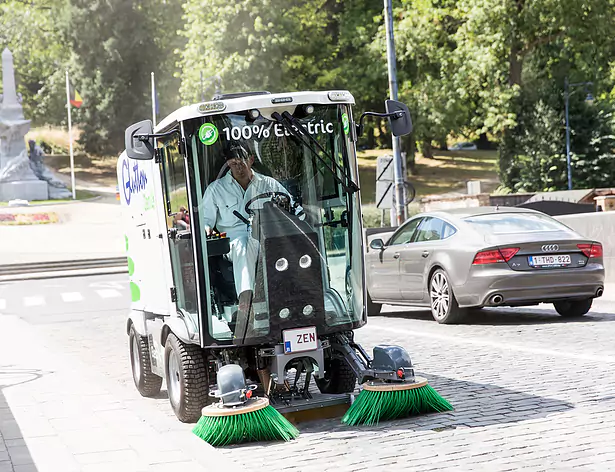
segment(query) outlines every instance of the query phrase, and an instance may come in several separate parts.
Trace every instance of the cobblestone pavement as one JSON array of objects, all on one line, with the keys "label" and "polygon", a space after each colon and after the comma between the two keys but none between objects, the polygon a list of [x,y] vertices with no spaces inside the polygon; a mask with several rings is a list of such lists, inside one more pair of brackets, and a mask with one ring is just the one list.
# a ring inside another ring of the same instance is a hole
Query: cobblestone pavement
[{"label": "cobblestone pavement", "polygon": [[157,399],[142,399],[134,388],[129,368],[125,316],[129,298],[124,277],[115,276],[58,279],[51,283],[32,281],[0,285],[0,329],[4,335],[0,350],[0,472],[58,471],[136,471],[233,470],[258,469],[301,471],[407,470],[428,471],[584,470],[591,471],[615,470],[615,377],[615,301],[597,300],[590,315],[578,321],[564,321],[548,306],[519,309],[488,309],[473,313],[464,325],[438,326],[426,312],[389,308],[383,316],[371,318],[367,327],[357,331],[357,340],[367,348],[382,342],[401,344],[410,352],[419,374],[429,378],[430,384],[454,405],[455,411],[390,422],[374,427],[344,427],[337,419],[301,424],[301,437],[294,442],[237,446],[215,450],[191,435],[190,426],[179,423],[172,414],[164,388]]}]

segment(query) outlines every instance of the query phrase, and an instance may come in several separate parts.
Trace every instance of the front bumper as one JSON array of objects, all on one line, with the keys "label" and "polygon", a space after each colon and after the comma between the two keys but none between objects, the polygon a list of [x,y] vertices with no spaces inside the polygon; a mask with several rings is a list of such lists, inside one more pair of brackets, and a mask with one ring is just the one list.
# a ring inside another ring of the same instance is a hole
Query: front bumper
[{"label": "front bumper", "polygon": [[[473,266],[466,284],[455,287],[455,294],[460,307],[489,306],[516,305],[525,305],[543,302],[552,302],[565,299],[584,299],[599,296],[604,286],[605,271],[602,264],[588,264],[585,268],[545,270],[541,271],[514,271],[501,263],[496,266]],[[496,298],[501,295],[501,301]]]}]

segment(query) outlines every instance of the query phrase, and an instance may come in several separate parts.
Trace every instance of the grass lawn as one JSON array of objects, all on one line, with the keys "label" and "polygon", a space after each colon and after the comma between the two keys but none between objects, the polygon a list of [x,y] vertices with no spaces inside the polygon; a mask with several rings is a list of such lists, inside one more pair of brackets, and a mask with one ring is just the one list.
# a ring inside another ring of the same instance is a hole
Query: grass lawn
[{"label": "grass lawn", "polygon": [[[499,186],[499,179],[497,173],[497,151],[435,151],[434,159],[427,159],[417,154],[416,161],[417,175],[407,177],[416,190],[416,201],[429,195],[435,195],[455,191],[465,191],[467,180],[481,180],[483,192],[491,192]],[[383,149],[358,152],[362,201],[366,204],[375,203],[377,157],[393,153],[391,150]]]}]

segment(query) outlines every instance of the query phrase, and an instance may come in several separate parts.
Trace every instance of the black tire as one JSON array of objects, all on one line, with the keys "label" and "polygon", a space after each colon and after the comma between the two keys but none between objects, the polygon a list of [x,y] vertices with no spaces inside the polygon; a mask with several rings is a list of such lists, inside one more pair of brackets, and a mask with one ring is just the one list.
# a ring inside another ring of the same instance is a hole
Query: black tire
[{"label": "black tire", "polygon": [[163,378],[153,373],[151,367],[151,361],[149,351],[149,346],[147,338],[139,335],[132,324],[129,333],[129,346],[130,352],[131,368],[135,385],[140,394],[145,397],[151,397],[157,395],[161,389]]},{"label": "black tire", "polygon": [[207,367],[204,354],[199,346],[183,343],[174,334],[169,334],[165,347],[165,362],[166,384],[170,402],[174,412],[179,420],[186,423],[195,422],[200,418],[202,408],[208,405],[211,401],[209,394],[209,381]]},{"label": "black tire", "polygon": [[344,359],[334,358],[325,360],[325,369],[324,378],[315,380],[321,393],[338,394],[353,392],[355,388],[357,379],[353,371]]},{"label": "black tire", "polygon": [[437,269],[430,278],[428,286],[428,295],[430,299],[430,306],[433,318],[440,324],[452,324],[460,322],[464,317],[466,310],[460,308],[454,294],[447,275],[445,271],[441,269]]},{"label": "black tire", "polygon": [[563,317],[579,317],[583,316],[588,313],[591,308],[593,300],[592,298],[582,300],[569,300],[557,302],[554,303],[554,306],[557,312]]},{"label": "black tire", "polygon": [[367,308],[367,312],[368,316],[375,316],[380,314],[381,313],[382,305],[377,303],[374,303],[371,298],[368,291],[367,296],[366,304]]}]

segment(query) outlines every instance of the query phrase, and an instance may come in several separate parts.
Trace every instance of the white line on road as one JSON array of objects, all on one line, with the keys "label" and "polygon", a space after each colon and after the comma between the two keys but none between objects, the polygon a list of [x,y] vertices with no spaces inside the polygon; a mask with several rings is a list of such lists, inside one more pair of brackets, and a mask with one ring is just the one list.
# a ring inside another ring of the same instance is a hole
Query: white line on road
[{"label": "white line on road", "polygon": [[45,304],[45,300],[43,296],[28,296],[30,297],[25,297],[23,298],[23,302],[24,306],[28,307],[37,306],[41,306]]},{"label": "white line on road", "polygon": [[65,292],[67,293],[62,293],[61,296],[64,302],[73,302],[82,301],[83,297],[81,293],[79,292]]},{"label": "white line on road", "polygon": [[0,299],[0,310],[2,310],[6,309],[6,300],[2,299]]},{"label": "white line on road", "polygon": [[464,337],[464,335],[452,336],[404,329],[383,327],[372,324],[370,328],[397,334],[404,334],[410,336],[421,337],[462,344],[466,344],[499,349],[506,351],[513,351],[557,357],[579,360],[584,360],[598,362],[615,363],[615,356],[609,356],[567,352],[522,346],[517,344],[504,343],[500,341],[490,341],[481,339]]},{"label": "white line on road", "polygon": [[96,291],[101,298],[110,298],[119,297],[122,295],[118,290],[112,289],[99,289],[101,290],[96,290]]}]

